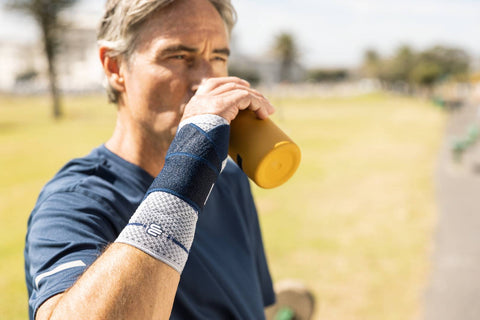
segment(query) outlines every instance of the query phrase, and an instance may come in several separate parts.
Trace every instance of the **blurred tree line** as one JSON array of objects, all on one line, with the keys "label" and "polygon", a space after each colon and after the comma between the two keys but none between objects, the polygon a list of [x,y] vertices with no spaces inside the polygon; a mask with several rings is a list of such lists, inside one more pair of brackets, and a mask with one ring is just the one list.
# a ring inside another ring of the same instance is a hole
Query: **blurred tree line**
[{"label": "blurred tree line", "polygon": [[418,88],[424,88],[431,89],[436,85],[448,81],[464,82],[468,80],[470,69],[471,60],[468,54],[463,50],[458,48],[442,46],[438,45],[427,49],[423,51],[417,51],[406,45],[402,45],[390,56],[382,57],[377,51],[370,49],[365,52],[361,69],[361,74],[366,77],[379,79],[389,90],[402,85],[407,91],[411,92]]},{"label": "blurred tree line", "polygon": [[[332,83],[345,81],[359,76],[378,79],[386,89],[401,91],[412,94],[422,88],[432,92],[433,87],[439,84],[447,82],[467,82],[470,74],[471,58],[463,49],[439,45],[420,51],[414,49],[406,44],[397,48],[392,55],[382,56],[376,51],[371,48],[364,53],[363,61],[358,71],[345,68],[315,68],[307,70],[305,80],[311,82],[327,82]],[[277,34],[272,50],[280,66],[280,82],[292,82],[291,71],[300,54],[294,35],[287,32]],[[247,75],[258,81],[260,79]]]}]

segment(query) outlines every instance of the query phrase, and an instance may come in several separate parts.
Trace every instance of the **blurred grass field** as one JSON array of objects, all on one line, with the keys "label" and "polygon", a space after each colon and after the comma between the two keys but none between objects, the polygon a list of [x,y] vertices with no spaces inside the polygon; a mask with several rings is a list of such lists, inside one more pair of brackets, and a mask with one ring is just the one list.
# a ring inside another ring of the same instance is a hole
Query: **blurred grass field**
[{"label": "blurred grass field", "polygon": [[[421,314],[422,295],[428,277],[431,240],[436,214],[434,200],[433,172],[445,120],[443,112],[426,102],[417,99],[377,94],[349,98],[271,98],[279,110],[273,118],[302,148],[302,163],[296,175],[286,184],[276,189],[266,190],[253,187],[259,211],[267,254],[275,281],[291,278],[300,280],[313,290],[317,302],[315,319],[368,320],[418,319]],[[0,96],[0,266],[0,319],[27,319],[27,297],[24,283],[23,248],[27,219],[42,186],[70,158],[84,155],[107,139],[115,123],[115,106],[107,104],[103,96],[68,97],[64,99],[65,117],[57,122],[50,117],[49,100],[45,97],[20,97]]]}]

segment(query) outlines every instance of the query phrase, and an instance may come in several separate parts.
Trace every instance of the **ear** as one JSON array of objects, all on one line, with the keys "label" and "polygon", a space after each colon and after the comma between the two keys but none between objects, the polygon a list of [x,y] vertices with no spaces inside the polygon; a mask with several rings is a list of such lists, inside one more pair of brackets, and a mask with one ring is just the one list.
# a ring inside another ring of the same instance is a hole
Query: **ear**
[{"label": "ear", "polygon": [[99,53],[100,59],[106,76],[109,83],[114,89],[120,92],[125,92],[125,84],[122,70],[121,65],[121,60],[116,57],[110,57],[108,54],[109,48],[105,47],[99,47]]}]

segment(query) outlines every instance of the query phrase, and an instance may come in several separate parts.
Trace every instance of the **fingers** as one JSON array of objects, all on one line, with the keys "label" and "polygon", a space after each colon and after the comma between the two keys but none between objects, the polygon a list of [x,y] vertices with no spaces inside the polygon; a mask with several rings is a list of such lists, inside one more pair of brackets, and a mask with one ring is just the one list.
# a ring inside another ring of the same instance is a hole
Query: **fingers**
[{"label": "fingers", "polygon": [[[259,119],[265,119],[276,110],[274,108],[270,103],[265,97],[258,92],[252,89],[236,88],[237,89],[226,91],[218,96],[221,97],[223,105],[230,105],[234,106],[239,110],[244,110],[248,109],[254,111]],[[229,114],[234,114],[236,117],[237,111],[236,109],[235,112],[226,112]],[[231,118],[226,120],[230,121],[234,119]]]},{"label": "fingers", "polygon": [[235,118],[239,111],[249,109],[255,112],[258,119],[265,119],[274,112],[274,108],[266,98],[260,93],[254,89],[252,89],[247,81],[236,77],[221,77],[217,78],[210,78],[203,81],[198,87],[195,94],[186,106],[183,117],[185,119],[193,115],[210,113],[218,115],[230,122]]},{"label": "fingers", "polygon": [[233,92],[238,91],[238,97],[245,101],[249,102],[246,106],[242,104],[238,106],[242,110],[247,108],[252,110],[256,112],[258,117],[261,119],[267,118],[270,114],[274,113],[275,109],[265,97],[261,93],[254,89],[250,88],[250,86],[244,86],[249,83],[237,78],[233,78],[242,81],[228,82],[220,81],[216,83],[217,87],[211,91],[211,94],[216,95],[222,95],[228,92]]}]

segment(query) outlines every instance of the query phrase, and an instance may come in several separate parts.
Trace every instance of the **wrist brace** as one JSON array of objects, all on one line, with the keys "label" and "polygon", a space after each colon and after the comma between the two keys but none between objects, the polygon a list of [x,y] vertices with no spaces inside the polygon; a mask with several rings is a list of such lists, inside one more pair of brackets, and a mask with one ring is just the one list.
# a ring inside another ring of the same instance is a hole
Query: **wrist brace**
[{"label": "wrist brace", "polygon": [[166,155],[164,167],[150,187],[141,203],[127,225],[120,234],[116,242],[129,244],[162,261],[181,273],[185,265],[194,236],[197,218],[204,206],[218,176],[224,168],[227,160],[229,137],[229,127],[226,120],[216,115],[202,115],[187,119],[180,124],[175,137]]}]

